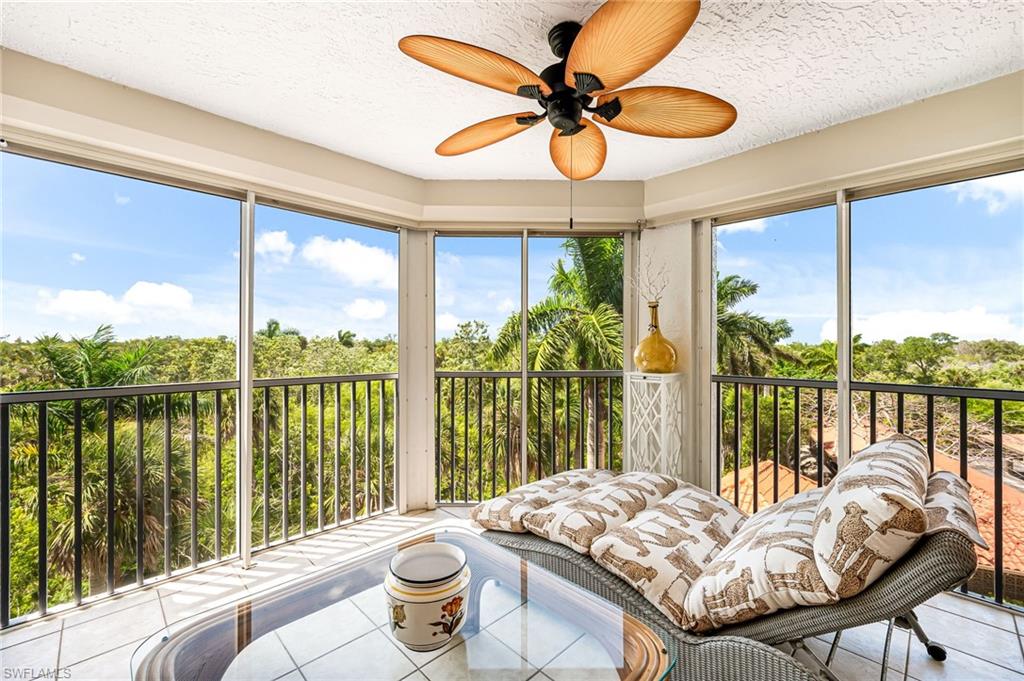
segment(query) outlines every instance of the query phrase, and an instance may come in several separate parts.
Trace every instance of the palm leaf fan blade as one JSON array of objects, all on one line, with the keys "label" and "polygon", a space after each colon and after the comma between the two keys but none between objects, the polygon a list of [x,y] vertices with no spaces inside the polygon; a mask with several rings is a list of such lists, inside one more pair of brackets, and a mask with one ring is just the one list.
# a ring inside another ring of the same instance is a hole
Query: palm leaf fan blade
[{"label": "palm leaf fan blade", "polygon": [[[456,132],[441,143],[436,149],[436,153],[443,156],[459,155],[482,148],[511,137],[532,127],[536,123],[535,116],[532,112],[524,112],[489,119],[475,124]],[[533,120],[533,123],[518,123],[522,119]]]},{"label": "palm leaf fan blade", "polygon": [[584,130],[574,135],[563,137],[557,129],[553,130],[550,141],[549,150],[553,163],[563,175],[572,180],[584,180],[594,176],[603,168],[607,153],[607,145],[604,135],[595,123],[583,120],[579,122]]},{"label": "palm leaf fan blade", "polygon": [[617,98],[621,106],[621,112],[609,121],[595,113],[596,120],[610,127],[640,135],[668,138],[699,138],[720,134],[732,126],[737,116],[736,109],[730,104],[712,95],[691,89],[662,86],[627,89],[606,94],[598,98],[598,107]]},{"label": "palm leaf fan blade", "polygon": [[525,66],[507,57],[483,48],[453,40],[435,36],[413,35],[400,39],[399,49],[407,55],[429,66],[466,80],[512,94],[518,94],[519,88],[526,86],[537,86],[543,94],[550,94],[550,89],[538,76]]},{"label": "palm leaf fan blade", "polygon": [[[697,0],[610,0],[601,6],[584,26],[576,38],[567,60],[565,71],[565,83],[585,93],[601,93],[616,89],[630,82],[651,68],[671,52],[686,34],[696,19],[701,4]],[[596,76],[596,82],[587,76]]]}]

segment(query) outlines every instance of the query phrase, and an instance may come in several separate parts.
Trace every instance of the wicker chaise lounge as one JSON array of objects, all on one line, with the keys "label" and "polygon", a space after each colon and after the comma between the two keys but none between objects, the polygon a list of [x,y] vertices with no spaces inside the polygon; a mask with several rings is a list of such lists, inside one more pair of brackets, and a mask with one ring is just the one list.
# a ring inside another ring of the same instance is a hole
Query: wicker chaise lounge
[{"label": "wicker chaise lounge", "polygon": [[[978,561],[971,541],[956,531],[940,531],[924,537],[879,579],[857,595],[834,604],[792,608],[700,636],[680,629],[628,584],[603,568],[590,558],[567,547],[533,535],[486,530],[482,536],[618,605],[651,627],[677,661],[670,678],[674,680],[705,681],[805,681],[837,678],[827,669],[827,661],[818,660],[803,644],[804,639],[876,622],[887,622],[889,626],[881,672],[884,679],[892,626],[911,627],[934,659],[945,659],[943,648],[927,639],[912,610],[939,593],[962,584],[974,573]],[[809,666],[776,646],[787,644],[791,652],[803,649]]]}]

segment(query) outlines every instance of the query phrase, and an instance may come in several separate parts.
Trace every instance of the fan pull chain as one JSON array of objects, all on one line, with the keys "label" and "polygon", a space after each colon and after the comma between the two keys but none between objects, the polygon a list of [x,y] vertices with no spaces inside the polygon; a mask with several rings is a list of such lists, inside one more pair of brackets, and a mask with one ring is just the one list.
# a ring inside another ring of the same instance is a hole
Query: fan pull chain
[{"label": "fan pull chain", "polygon": [[572,176],[575,175],[575,170],[573,157],[575,138],[574,136],[570,138],[570,176],[569,178],[570,182],[569,186],[570,190],[570,204],[569,227],[570,231],[574,229],[573,206],[573,180]]}]

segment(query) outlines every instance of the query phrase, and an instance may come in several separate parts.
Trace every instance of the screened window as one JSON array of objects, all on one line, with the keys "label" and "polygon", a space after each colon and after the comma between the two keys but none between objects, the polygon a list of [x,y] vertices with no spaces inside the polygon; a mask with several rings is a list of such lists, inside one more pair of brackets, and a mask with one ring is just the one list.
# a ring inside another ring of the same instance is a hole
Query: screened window
[{"label": "screened window", "polygon": [[397,371],[398,295],[398,234],[266,205],[256,206],[254,253],[255,263],[254,279],[255,375],[261,377],[330,376]]}]

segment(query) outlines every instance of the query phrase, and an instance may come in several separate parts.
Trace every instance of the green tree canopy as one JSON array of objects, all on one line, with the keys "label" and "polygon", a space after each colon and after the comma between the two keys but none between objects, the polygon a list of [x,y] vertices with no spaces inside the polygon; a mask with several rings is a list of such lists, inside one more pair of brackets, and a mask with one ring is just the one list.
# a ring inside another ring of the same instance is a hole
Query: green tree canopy
[{"label": "green tree canopy", "polygon": [[[531,307],[528,314],[529,354],[530,368],[534,370],[587,369],[613,369],[622,367],[623,321],[622,317],[623,255],[621,239],[572,238],[565,241],[564,248],[571,266],[559,258],[549,281],[549,295]],[[502,361],[519,354],[521,315],[515,312],[504,324],[495,341],[491,353],[496,360]]]},{"label": "green tree canopy", "polygon": [[717,345],[719,370],[727,374],[763,376],[777,360],[785,358],[795,362],[795,356],[778,346],[779,342],[793,334],[788,322],[782,319],[771,321],[748,311],[738,311],[734,309],[739,303],[757,293],[759,285],[736,274],[717,279],[716,293],[717,311]]}]

